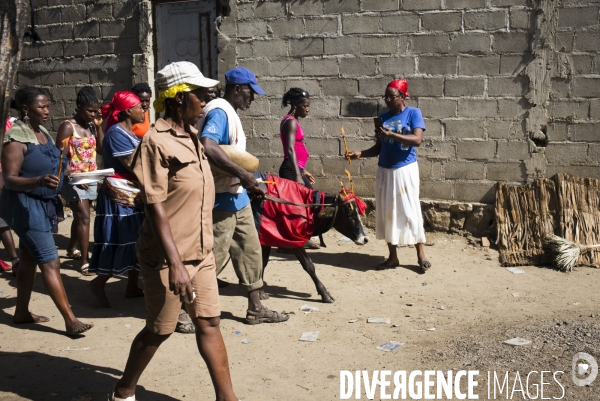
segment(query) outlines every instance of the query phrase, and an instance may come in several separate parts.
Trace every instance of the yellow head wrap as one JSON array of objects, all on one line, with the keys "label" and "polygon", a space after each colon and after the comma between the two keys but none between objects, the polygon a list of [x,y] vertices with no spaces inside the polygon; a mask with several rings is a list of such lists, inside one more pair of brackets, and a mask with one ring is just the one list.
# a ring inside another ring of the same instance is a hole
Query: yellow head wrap
[{"label": "yellow head wrap", "polygon": [[158,96],[153,103],[154,108],[156,112],[161,112],[165,111],[165,100],[169,98],[174,98],[178,92],[190,92],[194,90],[199,88],[199,86],[184,83],[182,84],[175,85],[159,92]]}]

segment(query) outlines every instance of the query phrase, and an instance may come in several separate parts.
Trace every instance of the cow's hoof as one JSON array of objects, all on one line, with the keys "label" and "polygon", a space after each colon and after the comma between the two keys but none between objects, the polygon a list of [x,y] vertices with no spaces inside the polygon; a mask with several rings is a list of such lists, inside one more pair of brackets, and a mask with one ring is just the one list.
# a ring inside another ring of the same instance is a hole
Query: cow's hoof
[{"label": "cow's hoof", "polygon": [[320,294],[322,298],[322,302],[325,303],[334,303],[335,301],[335,299],[327,292]]},{"label": "cow's hoof", "polygon": [[265,291],[261,290],[260,289],[259,294],[260,300],[268,300],[270,298],[268,294]]}]

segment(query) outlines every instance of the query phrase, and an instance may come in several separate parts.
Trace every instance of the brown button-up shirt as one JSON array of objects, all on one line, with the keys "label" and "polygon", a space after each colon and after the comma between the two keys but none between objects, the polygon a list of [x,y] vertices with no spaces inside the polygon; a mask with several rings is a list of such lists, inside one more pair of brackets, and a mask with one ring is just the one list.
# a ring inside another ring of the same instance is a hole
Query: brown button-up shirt
[{"label": "brown button-up shirt", "polygon": [[[170,225],[171,231],[182,261],[203,260],[213,249],[212,211],[215,199],[214,181],[203,147],[198,140],[196,128],[190,127],[191,135],[179,135],[164,119],[158,119],[155,124],[144,137],[134,157],[133,170],[140,182],[142,198],[147,208],[150,204],[163,203]],[[146,218],[140,230],[136,247],[139,263],[148,267],[153,267],[165,262],[166,256],[150,220]]]}]

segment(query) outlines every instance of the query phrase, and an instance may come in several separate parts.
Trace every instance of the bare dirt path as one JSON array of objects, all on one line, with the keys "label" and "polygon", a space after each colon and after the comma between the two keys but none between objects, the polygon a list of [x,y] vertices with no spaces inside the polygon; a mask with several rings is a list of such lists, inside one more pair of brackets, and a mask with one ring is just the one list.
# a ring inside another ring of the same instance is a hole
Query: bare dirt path
[{"label": "bare dirt path", "polygon": [[[246,301],[241,290],[234,284],[222,290],[222,330],[227,346],[236,394],[244,401],[273,400],[337,400],[340,395],[340,371],[480,369],[482,383],[488,370],[564,370],[563,382],[570,382],[565,399],[580,400],[600,399],[600,381],[588,387],[574,387],[570,379],[572,355],[577,352],[588,352],[600,360],[599,296],[600,270],[581,267],[569,275],[539,267],[523,267],[525,274],[513,274],[498,265],[497,251],[470,246],[464,237],[429,232],[426,252],[434,267],[425,275],[417,273],[415,249],[404,247],[399,249],[402,267],[385,271],[371,270],[386,257],[385,243],[373,239],[365,247],[339,241],[341,234],[333,232],[326,235],[327,248],[310,252],[319,276],[336,300],[335,304],[321,304],[310,279],[293,257],[274,252],[265,276],[271,298],[264,303],[272,309],[295,312],[287,323],[251,326],[244,324]],[[84,338],[74,340],[62,335],[64,328],[61,318],[48,296],[38,275],[31,304],[32,312],[50,317],[52,322],[42,325],[14,326],[11,321],[16,295],[15,281],[9,273],[0,277],[0,367],[0,400],[105,400],[107,392],[123,369],[132,339],[144,325],[144,299],[124,299],[125,281],[116,279],[109,281],[107,292],[114,307],[103,310],[90,296],[87,283],[91,278],[81,276],[74,268],[71,260],[63,259],[63,278],[74,312],[82,320],[96,325]],[[142,377],[137,395],[139,400],[215,400],[210,379],[192,335],[174,334],[162,347]],[[532,345],[516,348],[501,343],[505,339],[518,336],[533,340]],[[63,256],[70,219],[63,223],[57,241]],[[393,352],[379,351],[376,346],[391,340],[405,343]],[[310,343],[297,341],[305,331],[319,331],[318,341]],[[390,324],[367,324],[368,317],[390,317]],[[229,266],[220,278],[235,284],[234,270]],[[318,307],[319,311],[306,314],[298,309],[305,304]]]}]

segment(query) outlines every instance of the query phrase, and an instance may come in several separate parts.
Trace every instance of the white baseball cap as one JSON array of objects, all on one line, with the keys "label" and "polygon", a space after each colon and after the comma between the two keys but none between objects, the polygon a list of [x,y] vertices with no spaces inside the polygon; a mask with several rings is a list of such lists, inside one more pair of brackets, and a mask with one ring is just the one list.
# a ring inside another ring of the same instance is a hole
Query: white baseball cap
[{"label": "white baseball cap", "polygon": [[172,62],[158,72],[155,80],[158,90],[163,90],[179,84],[188,84],[208,88],[216,86],[219,82],[219,81],[204,77],[196,65],[187,61]]}]

